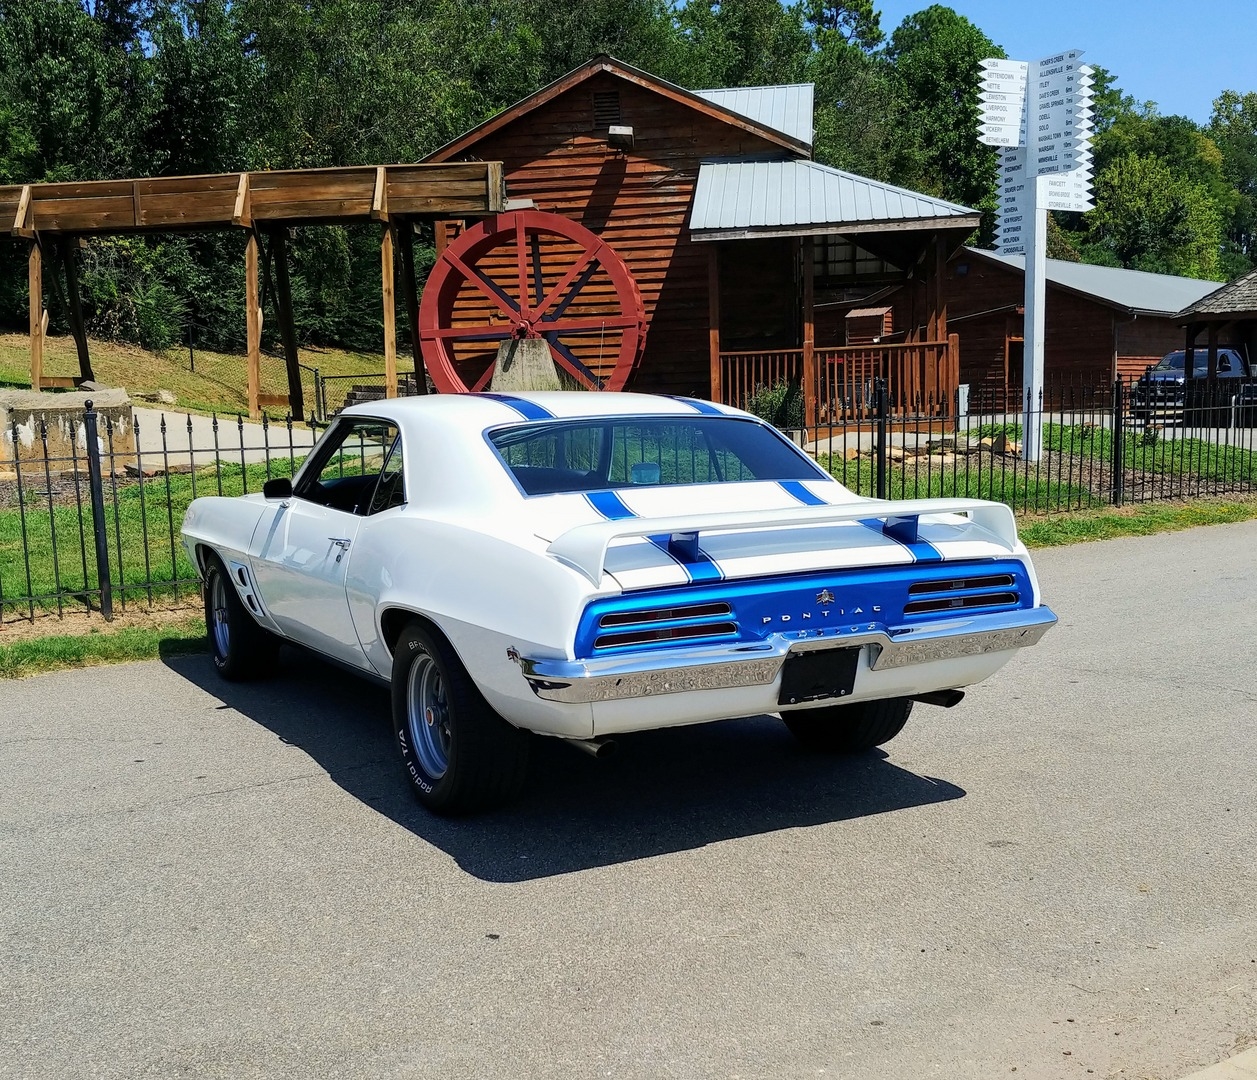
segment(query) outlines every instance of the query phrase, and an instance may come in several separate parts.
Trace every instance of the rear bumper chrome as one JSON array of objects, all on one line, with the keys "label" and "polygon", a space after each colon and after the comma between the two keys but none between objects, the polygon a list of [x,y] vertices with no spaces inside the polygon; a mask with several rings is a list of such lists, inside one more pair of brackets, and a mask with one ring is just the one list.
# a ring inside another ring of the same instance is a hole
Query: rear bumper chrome
[{"label": "rear bumper chrome", "polygon": [[652,650],[631,655],[575,661],[513,657],[537,697],[567,703],[590,703],[704,690],[714,690],[771,684],[778,678],[787,654],[824,649],[869,647],[869,668],[878,672],[921,664],[1006,651],[1035,644],[1058,619],[1047,607],[1041,607],[934,622],[923,626],[885,628],[871,624],[857,631],[803,637],[778,633],[759,643],[686,649]]}]

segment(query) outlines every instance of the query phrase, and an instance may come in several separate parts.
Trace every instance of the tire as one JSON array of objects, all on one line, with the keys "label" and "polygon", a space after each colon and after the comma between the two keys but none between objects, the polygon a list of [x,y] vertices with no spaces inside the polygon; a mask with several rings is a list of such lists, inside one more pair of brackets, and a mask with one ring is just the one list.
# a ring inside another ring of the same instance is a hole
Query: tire
[{"label": "tire", "polygon": [[854,753],[868,750],[888,742],[901,732],[911,712],[913,702],[906,698],[894,698],[843,705],[822,707],[785,713],[782,718],[793,735],[806,749],[829,753]]},{"label": "tire", "polygon": [[435,813],[452,816],[477,812],[507,803],[519,795],[525,782],[529,747],[528,732],[515,728],[495,713],[481,695],[454,651],[443,639],[418,620],[405,626],[395,646],[391,681],[394,730],[413,793],[420,803]]},{"label": "tire", "polygon": [[203,589],[208,642],[214,666],[220,676],[230,681],[239,681],[270,673],[274,668],[280,640],[259,625],[245,607],[232,583],[220,558],[212,552],[205,557]]}]

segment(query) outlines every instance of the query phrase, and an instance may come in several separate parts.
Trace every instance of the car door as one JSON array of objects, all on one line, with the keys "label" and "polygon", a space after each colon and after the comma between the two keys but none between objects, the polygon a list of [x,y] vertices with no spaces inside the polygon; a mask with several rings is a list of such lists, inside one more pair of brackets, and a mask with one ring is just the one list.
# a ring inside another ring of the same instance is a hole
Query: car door
[{"label": "car door", "polygon": [[355,667],[368,668],[354,625],[346,592],[347,575],[361,523],[370,509],[387,454],[397,439],[397,428],[389,422],[365,417],[343,418],[297,480],[292,497],[277,505],[272,519],[262,521],[255,535],[255,574],[263,600],[284,636]]}]

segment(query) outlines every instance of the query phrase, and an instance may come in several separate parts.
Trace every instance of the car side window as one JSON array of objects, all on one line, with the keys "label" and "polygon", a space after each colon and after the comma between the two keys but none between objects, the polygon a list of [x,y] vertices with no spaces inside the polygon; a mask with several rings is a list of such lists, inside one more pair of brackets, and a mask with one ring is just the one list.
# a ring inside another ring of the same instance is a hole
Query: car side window
[{"label": "car side window", "polygon": [[296,497],[348,513],[365,514],[371,508],[380,477],[391,449],[400,440],[396,426],[386,421],[356,417],[340,424],[327,446],[321,447],[313,468],[304,475],[294,492]]},{"label": "car side window", "polygon": [[406,500],[404,485],[402,444],[400,435],[396,435],[394,439],[380,473],[367,513],[375,514],[404,504]]}]

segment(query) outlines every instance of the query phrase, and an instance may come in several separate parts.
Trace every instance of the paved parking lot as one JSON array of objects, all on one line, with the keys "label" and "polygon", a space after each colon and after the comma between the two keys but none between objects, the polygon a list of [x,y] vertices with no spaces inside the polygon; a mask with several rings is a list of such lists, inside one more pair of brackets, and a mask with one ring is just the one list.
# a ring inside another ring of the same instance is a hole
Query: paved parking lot
[{"label": "paved parking lot", "polygon": [[837,763],[800,754],[778,721],[767,718],[626,738],[620,756],[598,763],[561,744],[541,746],[527,799],[513,810],[456,823],[431,819],[411,802],[392,752],[385,694],[289,652],[278,679],[242,689],[217,683],[205,657],[69,672],[0,686],[0,1077],[875,1077],[1179,1077],[1257,1042],[1257,673],[1257,523],[1045,551],[1036,562],[1061,626],[951,712],[922,706],[887,752]]}]

